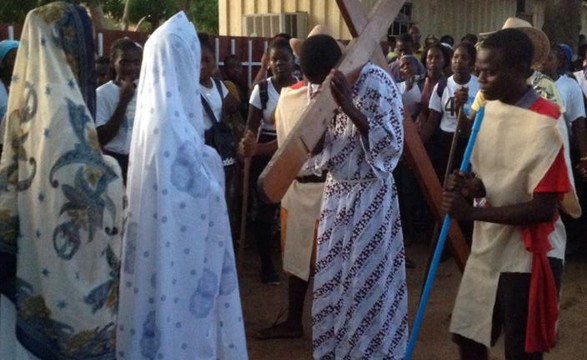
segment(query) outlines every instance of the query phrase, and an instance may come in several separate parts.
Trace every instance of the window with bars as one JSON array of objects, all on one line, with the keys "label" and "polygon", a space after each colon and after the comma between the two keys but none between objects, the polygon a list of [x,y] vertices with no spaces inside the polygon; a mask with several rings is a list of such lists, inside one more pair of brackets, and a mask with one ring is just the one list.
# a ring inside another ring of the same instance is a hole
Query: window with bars
[{"label": "window with bars", "polygon": [[388,31],[388,38],[392,36],[398,36],[404,33],[407,33],[409,28],[412,23],[411,19],[412,15],[412,3],[405,3],[391,26]]}]

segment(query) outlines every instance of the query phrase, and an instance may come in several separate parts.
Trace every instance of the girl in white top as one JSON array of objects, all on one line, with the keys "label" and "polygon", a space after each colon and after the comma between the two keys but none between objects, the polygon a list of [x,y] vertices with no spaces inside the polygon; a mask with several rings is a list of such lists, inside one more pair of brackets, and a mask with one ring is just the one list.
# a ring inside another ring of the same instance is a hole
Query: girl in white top
[{"label": "girl in white top", "polygon": [[[221,150],[218,144],[212,143],[211,139],[216,137],[207,131],[217,122],[222,122],[227,123],[223,119],[225,112],[230,113],[236,112],[240,103],[228,90],[221,80],[215,79],[211,76],[216,72],[217,68],[214,47],[210,37],[207,33],[199,32],[198,36],[201,48],[201,66],[199,78],[199,89],[201,94],[200,99],[194,99],[194,101],[201,101],[202,107],[203,121],[206,132],[205,138],[207,145],[214,147],[221,156],[224,170],[225,180],[225,195],[227,203],[231,226],[233,235],[236,234],[238,225],[239,195],[239,172],[236,160],[236,153],[237,139],[235,139],[233,133],[232,143],[228,144]],[[227,147],[234,153],[232,154],[226,152]],[[214,115],[210,116],[209,111]],[[209,110],[205,107],[208,106]]]},{"label": "girl in white top", "polygon": [[[221,121],[224,106],[231,105],[236,101],[225,86],[222,81],[214,81],[212,76],[215,71],[217,66],[213,47],[209,37],[206,33],[199,32],[198,36],[200,39],[202,55],[201,62],[200,82],[199,86],[201,94],[210,107],[216,119],[211,119],[207,112],[203,111],[204,122],[206,130],[210,129],[214,121]],[[227,101],[227,105],[223,104]]]},{"label": "girl in white top", "polygon": [[402,96],[402,100],[412,119],[416,119],[421,109],[421,99],[422,95],[421,88],[423,85],[423,81],[426,71],[424,67],[416,57],[412,55],[405,55],[401,57],[399,62],[401,75],[404,81],[397,83],[398,87]]},{"label": "girl in white top", "polygon": [[469,43],[462,43],[457,46],[453,55],[451,63],[453,75],[448,78],[445,87],[440,97],[438,89],[439,84],[436,85],[430,98],[429,107],[431,111],[428,122],[432,122],[437,127],[440,119],[440,129],[445,132],[454,133],[456,129],[458,110],[467,103],[471,103],[479,89],[479,84],[476,76],[471,73],[474,65],[476,53],[474,47]]},{"label": "girl in white top", "polygon": [[[434,88],[429,103],[430,112],[423,132],[433,133],[427,145],[434,167],[442,182],[446,168],[453,136],[456,130],[458,117],[460,113],[467,109],[472,102],[479,89],[478,79],[472,73],[476,56],[476,51],[473,45],[465,42],[456,46],[451,61],[451,66],[453,73],[444,84],[440,81]],[[466,139],[459,139],[453,165],[458,166],[466,145]],[[440,85],[445,88],[439,90]]]},{"label": "girl in white top", "polygon": [[[255,85],[250,98],[246,134],[241,142],[240,151],[243,158],[252,157],[250,181],[251,190],[255,195],[257,179],[277,148],[276,134],[274,123],[274,112],[282,88],[290,86],[298,81],[292,74],[294,59],[293,52],[287,40],[279,38],[269,44],[268,51],[270,68],[273,75],[265,81]],[[279,284],[279,278],[271,259],[272,224],[279,206],[266,204],[261,201],[257,201],[255,225],[255,237],[261,261],[261,282],[268,284]]]}]

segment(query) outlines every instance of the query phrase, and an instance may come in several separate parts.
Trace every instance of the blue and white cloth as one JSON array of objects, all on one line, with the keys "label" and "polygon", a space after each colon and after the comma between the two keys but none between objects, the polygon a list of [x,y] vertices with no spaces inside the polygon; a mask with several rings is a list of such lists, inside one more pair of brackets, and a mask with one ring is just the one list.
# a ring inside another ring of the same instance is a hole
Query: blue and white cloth
[{"label": "blue and white cloth", "polygon": [[404,359],[408,332],[407,311],[407,292],[404,251],[397,192],[392,173],[401,156],[403,147],[403,116],[401,96],[390,76],[382,69],[372,64],[366,64],[352,89],[354,105],[367,117],[369,124],[368,136],[363,136],[347,115],[339,113],[328,122],[323,151],[312,159],[320,169],[328,171],[319,223],[312,310],[314,359]]},{"label": "blue and white cloth", "polygon": [[224,175],[220,157],[214,149],[204,144],[204,122],[200,99],[199,80],[201,50],[194,26],[188,20],[184,13],[180,11],[154,32],[146,43],[138,90],[137,109],[130,150],[127,190],[128,210],[124,235],[120,291],[119,323],[117,329],[117,358],[134,360],[147,359],[247,359],[247,352],[235,260],[224,192]]}]

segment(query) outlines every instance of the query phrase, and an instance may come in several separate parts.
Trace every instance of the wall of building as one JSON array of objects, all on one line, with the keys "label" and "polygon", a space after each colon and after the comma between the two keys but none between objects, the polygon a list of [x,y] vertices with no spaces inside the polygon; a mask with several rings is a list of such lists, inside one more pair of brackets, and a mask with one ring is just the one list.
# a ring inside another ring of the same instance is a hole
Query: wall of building
[{"label": "wall of building", "polygon": [[[412,5],[412,21],[418,25],[424,38],[429,34],[441,35],[450,34],[458,41],[466,33],[479,33],[500,29],[507,17],[516,16],[517,10],[517,0],[408,0]],[[247,36],[242,31],[242,15],[287,12],[308,12],[308,32],[315,24],[324,23],[330,28],[334,37],[341,39],[350,39],[350,35],[342,18],[335,0],[219,0],[219,35],[240,36]],[[542,27],[543,22],[544,0],[526,0],[526,18],[538,27]],[[587,8],[581,7],[583,26],[580,33],[587,34]],[[370,9],[378,0],[361,0],[366,8]]]},{"label": "wall of building", "polygon": [[331,30],[333,37],[340,39],[351,39],[350,34],[340,14],[336,1],[332,0],[219,0],[219,35],[240,36],[251,35],[242,33],[242,19],[243,15],[257,14],[265,14],[285,12],[308,12],[308,22],[307,31],[309,31],[317,24],[325,24]]},{"label": "wall of building", "polygon": [[[516,0],[410,0],[413,5],[412,18],[419,26],[424,37],[430,33],[441,35],[447,33],[459,38],[468,32],[478,33],[500,28],[504,20],[509,16],[514,16],[516,12]],[[318,23],[325,23],[331,30],[334,37],[342,39],[350,39],[350,35],[340,14],[336,1],[331,0],[219,0],[219,14],[221,14],[219,24],[219,35],[245,36],[249,34],[242,34],[242,16],[250,14],[260,14],[286,12],[305,12],[309,13],[308,24],[308,30]],[[366,9],[371,9],[378,0],[363,0]]]},{"label": "wall of building", "polygon": [[412,19],[420,29],[423,39],[428,34],[433,34],[439,37],[445,34],[449,34],[454,37],[457,42],[467,33],[472,33],[476,34],[500,29],[507,17],[516,15],[516,0],[510,0],[413,0]]}]

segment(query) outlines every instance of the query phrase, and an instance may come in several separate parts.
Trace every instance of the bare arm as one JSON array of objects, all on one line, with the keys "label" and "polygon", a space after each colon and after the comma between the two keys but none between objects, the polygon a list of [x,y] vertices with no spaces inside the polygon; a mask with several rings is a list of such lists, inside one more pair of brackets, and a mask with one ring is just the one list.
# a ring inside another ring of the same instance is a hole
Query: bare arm
[{"label": "bare arm", "polygon": [[262,115],[262,110],[251,105],[250,104],[247,118],[245,134],[242,139],[239,145],[239,155],[245,158],[255,156],[257,153],[257,148],[259,144],[257,142],[257,134],[261,123]]},{"label": "bare arm", "polygon": [[426,144],[430,140],[439,124],[442,117],[442,114],[434,110],[430,109],[428,117],[422,124],[420,135],[423,143]]},{"label": "bare arm", "polygon": [[549,221],[553,219],[557,209],[558,193],[534,193],[533,198],[529,201],[517,204],[498,207],[475,207],[469,204],[460,193],[444,191],[443,194],[443,202],[442,206],[443,210],[450,214],[457,220],[470,221],[480,221],[510,225],[529,225]]},{"label": "bare arm", "polygon": [[254,86],[267,78],[267,74],[269,66],[269,57],[266,51],[262,56],[261,61],[261,65],[250,86],[249,93],[254,87]]},{"label": "bare arm", "polygon": [[116,136],[125,117],[128,106],[134,95],[135,91],[135,86],[133,82],[125,79],[126,80],[121,80],[119,101],[110,119],[103,125],[97,127],[98,138],[101,145],[104,145],[108,143]]}]

